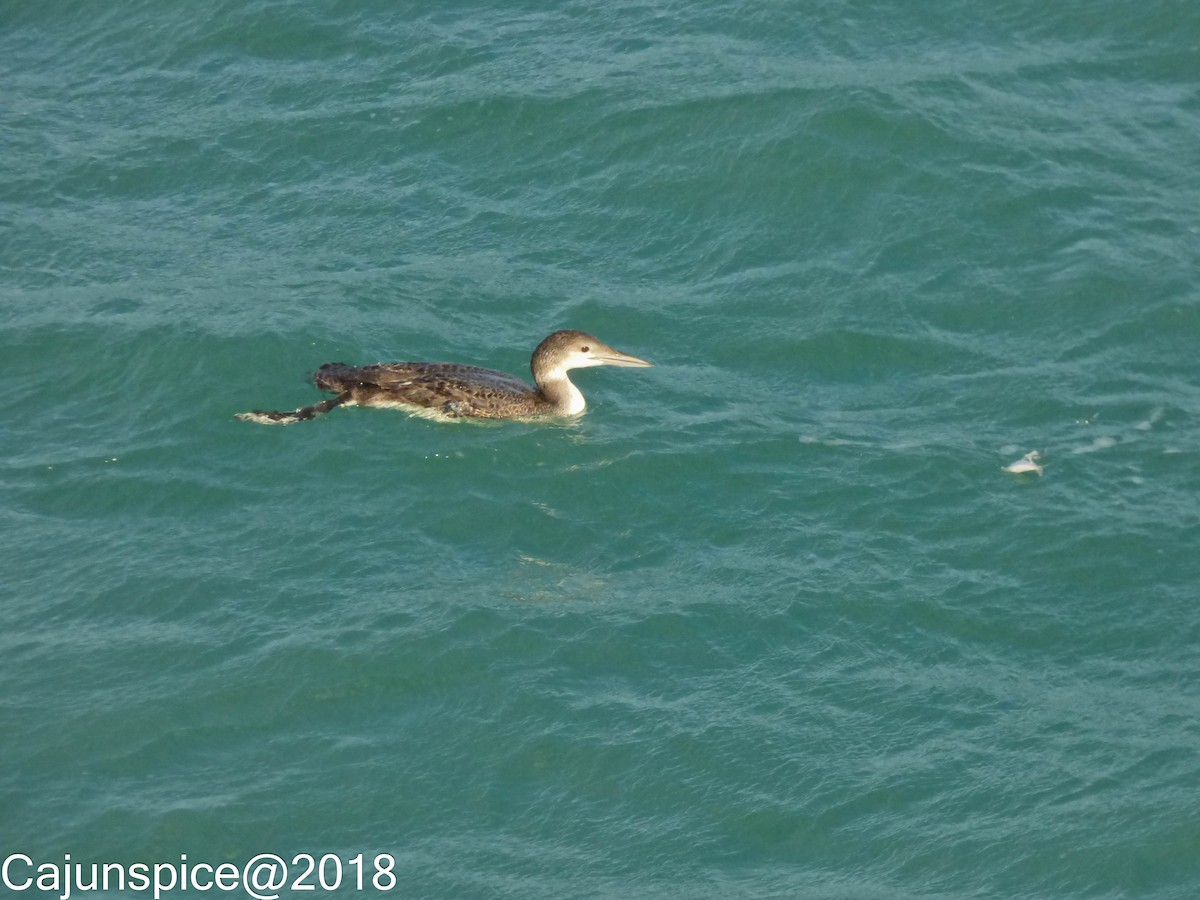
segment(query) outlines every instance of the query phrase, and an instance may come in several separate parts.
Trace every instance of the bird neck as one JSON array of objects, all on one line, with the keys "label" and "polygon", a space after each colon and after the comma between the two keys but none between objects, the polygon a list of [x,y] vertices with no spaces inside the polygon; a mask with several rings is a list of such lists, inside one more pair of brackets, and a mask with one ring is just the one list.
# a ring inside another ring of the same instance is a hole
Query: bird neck
[{"label": "bird neck", "polygon": [[583,412],[586,407],[586,401],[582,394],[566,375],[565,370],[548,373],[534,373],[538,391],[547,402],[554,406],[559,415],[575,415]]}]

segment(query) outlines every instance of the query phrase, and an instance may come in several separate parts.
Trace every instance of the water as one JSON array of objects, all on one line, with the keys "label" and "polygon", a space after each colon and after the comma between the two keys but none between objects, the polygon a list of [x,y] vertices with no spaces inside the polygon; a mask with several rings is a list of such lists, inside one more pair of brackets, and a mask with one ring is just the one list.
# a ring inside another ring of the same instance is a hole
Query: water
[{"label": "water", "polygon": [[[0,351],[7,387],[0,424],[0,748],[0,850],[40,863],[245,863],[258,853],[365,856],[365,890],[345,879],[331,895],[424,897],[1195,897],[1200,890],[1199,557],[1200,10],[1175,2],[747,4],[299,4],[250,2],[0,5]],[[555,327],[584,328],[657,367],[579,372],[591,409],[577,424],[452,425],[355,408],[289,428],[252,427],[232,414],[317,400],[304,375],[326,360],[450,359],[523,373],[533,345]],[[1036,448],[1046,473],[1014,477],[1001,468]],[[390,891],[370,886],[376,854],[392,856]],[[36,874],[18,858],[11,879]]]}]

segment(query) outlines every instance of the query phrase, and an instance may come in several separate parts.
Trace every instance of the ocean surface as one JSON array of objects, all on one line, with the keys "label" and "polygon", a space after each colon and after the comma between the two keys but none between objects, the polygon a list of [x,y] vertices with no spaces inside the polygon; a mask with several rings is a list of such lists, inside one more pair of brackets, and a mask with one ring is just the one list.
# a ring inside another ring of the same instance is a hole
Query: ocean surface
[{"label": "ocean surface", "polygon": [[[290,865],[287,882],[257,896],[459,898],[1190,898],[1200,897],[1200,4],[1170,0],[758,2],[366,2],[5,0],[0,3],[0,530],[0,853],[9,897],[70,896],[149,897],[133,866],[242,866],[268,852]],[[590,409],[576,422],[447,423],[357,407],[285,428],[235,421],[247,408],[291,409],[320,399],[307,374],[326,361],[454,360],[526,375],[531,348],[557,328],[581,328],[656,367],[576,372]],[[186,877],[161,897],[255,896]],[[1004,471],[1034,450],[1043,474]]]}]

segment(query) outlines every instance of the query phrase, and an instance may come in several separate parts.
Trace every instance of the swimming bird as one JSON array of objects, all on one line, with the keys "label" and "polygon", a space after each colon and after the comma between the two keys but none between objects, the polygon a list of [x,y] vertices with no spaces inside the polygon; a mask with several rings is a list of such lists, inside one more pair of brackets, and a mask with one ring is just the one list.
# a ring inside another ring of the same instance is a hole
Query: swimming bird
[{"label": "swimming bird", "polygon": [[404,362],[357,366],[326,362],[312,375],[317,388],[337,395],[320,403],[290,411],[254,411],[235,414],[238,419],[262,424],[290,424],[311,419],[339,407],[350,405],[409,409],[443,418],[477,418],[508,419],[579,415],[586,410],[586,400],[566,374],[571,369],[604,365],[631,367],[650,367],[649,361],[621,352],[582,331],[562,330],[547,336],[532,353],[531,366],[535,387],[503,372],[452,363]]},{"label": "swimming bird", "polygon": [[1003,470],[1015,474],[1020,474],[1032,472],[1042,476],[1044,470],[1043,466],[1036,461],[1041,458],[1041,454],[1035,450],[1028,453],[1021,459],[1004,467]]}]

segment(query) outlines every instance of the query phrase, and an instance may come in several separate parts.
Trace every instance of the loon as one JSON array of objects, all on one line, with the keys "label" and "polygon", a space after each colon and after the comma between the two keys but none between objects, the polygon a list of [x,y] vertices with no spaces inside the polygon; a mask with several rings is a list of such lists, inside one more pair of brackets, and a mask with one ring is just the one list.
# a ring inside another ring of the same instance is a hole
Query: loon
[{"label": "loon", "polygon": [[605,365],[629,367],[650,367],[652,362],[618,351],[583,331],[561,330],[546,337],[532,353],[531,368],[536,387],[503,372],[452,363],[405,362],[352,366],[341,363],[325,363],[312,375],[317,388],[337,395],[327,400],[291,411],[254,411],[235,414],[237,419],[262,424],[290,424],[314,418],[344,405],[403,408],[444,418],[520,419],[538,417],[580,415],[587,409],[583,395],[567,376],[569,369]]}]

